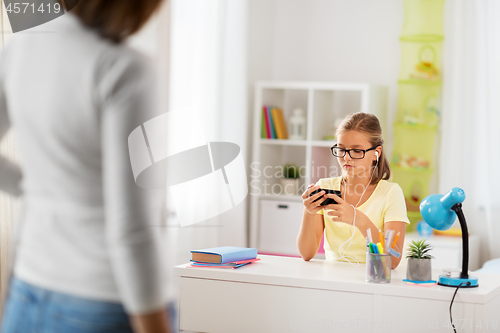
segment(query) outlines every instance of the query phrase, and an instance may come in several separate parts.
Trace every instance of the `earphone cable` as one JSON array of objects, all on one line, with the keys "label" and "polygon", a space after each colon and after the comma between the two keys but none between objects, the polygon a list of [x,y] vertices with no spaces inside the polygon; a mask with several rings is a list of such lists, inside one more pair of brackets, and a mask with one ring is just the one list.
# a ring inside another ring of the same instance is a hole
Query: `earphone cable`
[{"label": "earphone cable", "polygon": [[[345,260],[351,264],[353,264],[353,263],[349,258],[356,262],[356,267],[359,266],[359,261],[356,259],[350,256],[345,256],[345,254],[348,250],[351,244],[352,244],[352,240],[354,236],[355,230],[356,210],[356,209],[353,205],[349,205],[354,209],[354,213],[353,224],[351,227],[351,237],[340,246],[339,251],[341,258]],[[342,249],[345,244],[350,241],[351,241],[348,245],[344,253],[342,253]]]},{"label": "earphone cable", "polygon": [[[377,157],[377,161],[375,166],[373,169],[371,174],[370,179],[361,196],[356,206],[350,205],[352,206],[354,210],[353,223],[351,227],[351,237],[340,246],[339,251],[341,258],[345,260],[351,264],[353,264],[354,263],[347,258],[350,258],[357,262],[356,263],[356,268],[359,264],[359,261],[354,258],[349,256],[345,256],[352,242],[355,232],[356,211],[356,207],[358,206],[362,199],[367,189],[370,184],[373,177],[374,171],[378,168],[378,164],[379,160]],[[343,247],[348,241],[349,243],[344,253],[342,253],[342,249]],[[346,189],[346,185],[344,181],[344,191],[345,195],[347,193]]]}]

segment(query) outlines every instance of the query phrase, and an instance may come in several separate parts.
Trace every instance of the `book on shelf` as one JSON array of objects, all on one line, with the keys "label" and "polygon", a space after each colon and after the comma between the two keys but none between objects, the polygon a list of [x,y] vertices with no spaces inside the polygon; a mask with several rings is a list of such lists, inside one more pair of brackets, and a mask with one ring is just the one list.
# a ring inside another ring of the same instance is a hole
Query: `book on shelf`
[{"label": "book on shelf", "polygon": [[271,115],[272,119],[272,123],[273,123],[277,139],[283,139],[283,136],[280,125],[277,112],[278,109],[274,107],[270,107]]},{"label": "book on shelf", "polygon": [[223,247],[219,247],[196,250],[191,251],[192,256],[191,261],[207,263],[223,264],[254,259],[258,258],[257,257],[257,249],[253,248],[225,246],[224,246]]},{"label": "book on shelf", "polygon": [[261,120],[260,131],[260,137],[263,139],[267,139],[267,132],[266,121],[266,117],[264,114],[264,108],[262,108],[262,114],[260,118],[262,121]]},{"label": "book on shelf", "polygon": [[275,123],[273,119],[271,111],[272,107],[273,106],[267,106],[266,109],[268,114],[269,120],[269,125],[271,134],[271,138],[273,139],[277,139],[275,127]]},{"label": "book on shelf", "polygon": [[261,138],[276,139],[288,139],[288,133],[285,119],[283,115],[283,111],[279,108],[271,106],[263,106],[262,110],[261,133]]},{"label": "book on shelf", "polygon": [[282,110],[278,108],[273,107],[272,111],[273,121],[276,126],[277,132],[277,138],[280,139],[288,139],[288,134],[286,126],[286,123],[284,119]]},{"label": "book on shelf", "polygon": [[265,125],[266,134],[266,138],[270,139],[271,137],[270,122],[269,115],[267,111],[267,106],[264,106],[262,110],[263,110],[263,117]]}]

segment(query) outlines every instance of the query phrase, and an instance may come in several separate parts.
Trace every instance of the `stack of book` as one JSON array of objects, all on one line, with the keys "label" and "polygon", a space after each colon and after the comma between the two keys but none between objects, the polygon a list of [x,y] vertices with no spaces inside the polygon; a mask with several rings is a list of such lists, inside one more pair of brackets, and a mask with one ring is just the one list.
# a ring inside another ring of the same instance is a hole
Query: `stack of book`
[{"label": "stack of book", "polygon": [[209,249],[195,250],[191,251],[192,257],[190,267],[210,267],[234,269],[254,262],[260,260],[257,256],[257,249],[253,248],[225,246],[224,247],[208,248]]},{"label": "stack of book", "polygon": [[262,117],[261,134],[261,138],[276,139],[288,139],[288,133],[286,123],[283,115],[283,111],[279,108],[271,106],[264,106],[262,110],[263,110]]}]

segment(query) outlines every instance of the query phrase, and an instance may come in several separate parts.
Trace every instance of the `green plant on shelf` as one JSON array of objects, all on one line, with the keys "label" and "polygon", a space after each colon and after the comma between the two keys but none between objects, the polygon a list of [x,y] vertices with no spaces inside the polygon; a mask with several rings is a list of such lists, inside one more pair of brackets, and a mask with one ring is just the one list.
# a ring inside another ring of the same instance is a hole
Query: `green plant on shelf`
[{"label": "green plant on shelf", "polygon": [[283,177],[287,179],[295,179],[299,178],[299,171],[298,167],[294,164],[285,164],[283,167]]}]

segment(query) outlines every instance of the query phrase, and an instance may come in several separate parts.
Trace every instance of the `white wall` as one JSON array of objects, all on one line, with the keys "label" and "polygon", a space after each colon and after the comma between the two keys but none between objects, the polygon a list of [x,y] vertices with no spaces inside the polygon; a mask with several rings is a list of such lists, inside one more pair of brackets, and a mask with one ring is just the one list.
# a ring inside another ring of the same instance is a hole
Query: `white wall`
[{"label": "white wall", "polygon": [[249,0],[249,87],[253,97],[253,83],[257,80],[305,80],[363,82],[385,85],[389,87],[389,106],[388,129],[390,129],[397,102],[397,82],[400,66],[400,57],[399,37],[401,33],[404,19],[403,1],[398,0]]}]

